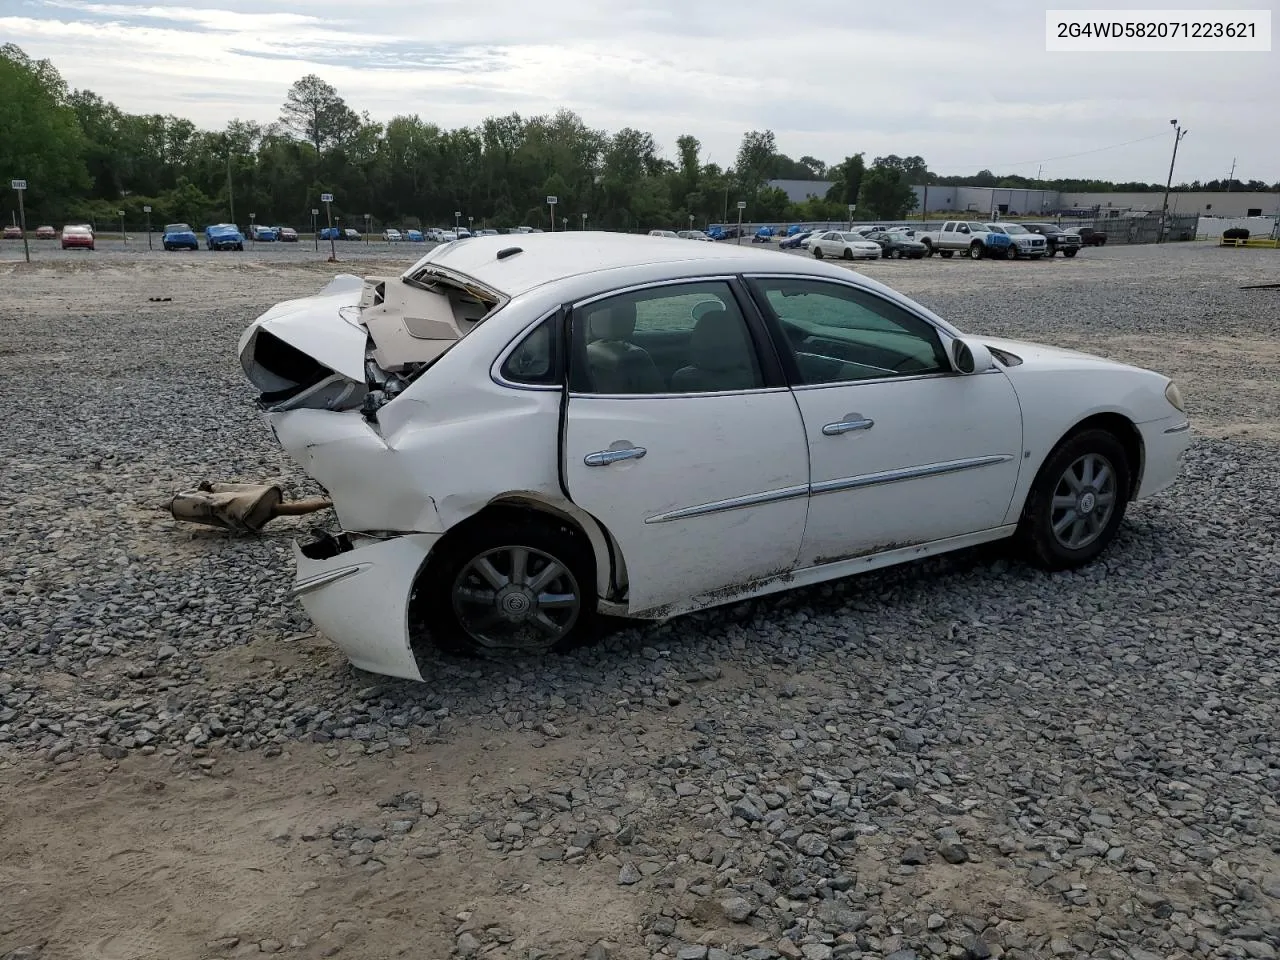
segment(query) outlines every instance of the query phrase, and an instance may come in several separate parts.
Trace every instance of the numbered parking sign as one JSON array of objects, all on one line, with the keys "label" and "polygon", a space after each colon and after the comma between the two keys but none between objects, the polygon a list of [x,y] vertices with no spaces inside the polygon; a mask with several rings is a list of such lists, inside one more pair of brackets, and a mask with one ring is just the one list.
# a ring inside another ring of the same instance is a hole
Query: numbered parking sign
[{"label": "numbered parking sign", "polygon": [[15,179],[11,181],[11,189],[22,191],[27,189],[27,181]]},{"label": "numbered parking sign", "polygon": [[320,198],[322,203],[329,203],[333,202],[333,195],[330,193],[323,193]]}]

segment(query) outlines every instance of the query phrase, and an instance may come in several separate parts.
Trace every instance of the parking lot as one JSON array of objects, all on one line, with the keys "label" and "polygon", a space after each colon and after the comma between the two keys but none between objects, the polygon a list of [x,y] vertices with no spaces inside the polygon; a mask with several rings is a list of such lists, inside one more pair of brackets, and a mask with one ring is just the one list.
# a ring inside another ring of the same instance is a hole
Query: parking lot
[{"label": "parking lot", "polygon": [[313,492],[257,414],[235,353],[241,329],[275,301],[316,292],[334,272],[399,273],[429,245],[339,244],[337,266],[308,242],[225,253],[167,253],[101,236],[93,254],[34,242],[29,266],[18,242],[0,245],[0,376],[8,409],[0,456],[0,957],[183,958],[279,953],[293,957],[702,958],[1276,958],[1280,926],[1280,289],[1240,289],[1280,279],[1278,252],[1189,243],[1088,249],[1070,261],[891,260],[855,265],[973,332],[1054,343],[1161,370],[1180,382],[1196,437],[1173,489],[1132,508],[1115,548],[1089,569],[1051,576],[987,548],[612,634],[592,648],[522,667],[439,658],[426,685],[354,672],[290,600],[291,540],[317,518],[281,518],[255,539],[175,524],[168,498],[204,479],[283,480],[293,493]]}]

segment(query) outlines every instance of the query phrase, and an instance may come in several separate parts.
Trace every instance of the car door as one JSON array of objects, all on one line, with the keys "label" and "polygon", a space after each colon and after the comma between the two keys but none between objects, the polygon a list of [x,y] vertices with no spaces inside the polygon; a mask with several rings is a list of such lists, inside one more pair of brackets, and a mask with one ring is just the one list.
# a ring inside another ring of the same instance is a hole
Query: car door
[{"label": "car door", "polygon": [[[664,283],[623,290],[572,305],[569,318],[569,387],[562,438],[562,475],[570,500],[597,518],[617,541],[627,580],[627,602],[632,613],[675,612],[694,597],[783,575],[794,567],[804,529],[808,488],[808,450],[800,413],[758,314],[742,307],[750,302],[737,280],[717,278]],[[660,341],[668,356],[680,346],[684,363],[662,370],[642,344]]]},{"label": "car door", "polygon": [[784,351],[784,357],[804,423],[810,460],[810,506],[798,564],[799,568],[982,531],[1004,525],[1019,474],[1022,444],[1022,421],[1017,397],[1002,370],[965,376],[952,370],[942,338],[934,324],[899,304],[855,284],[811,278],[755,276],[749,285]]}]

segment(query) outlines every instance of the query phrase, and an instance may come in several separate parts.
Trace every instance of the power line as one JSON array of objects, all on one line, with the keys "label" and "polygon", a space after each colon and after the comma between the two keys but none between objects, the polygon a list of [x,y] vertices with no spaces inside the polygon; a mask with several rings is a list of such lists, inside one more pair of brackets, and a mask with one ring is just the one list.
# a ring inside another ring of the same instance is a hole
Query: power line
[{"label": "power line", "polygon": [[1087,155],[1164,137],[1167,135],[1162,133],[1120,143],[1114,144],[1072,154],[1034,160],[1022,161],[1011,163],[1004,161],[991,165],[983,165],[987,170],[997,166],[1008,168],[1033,164],[1040,164]]}]

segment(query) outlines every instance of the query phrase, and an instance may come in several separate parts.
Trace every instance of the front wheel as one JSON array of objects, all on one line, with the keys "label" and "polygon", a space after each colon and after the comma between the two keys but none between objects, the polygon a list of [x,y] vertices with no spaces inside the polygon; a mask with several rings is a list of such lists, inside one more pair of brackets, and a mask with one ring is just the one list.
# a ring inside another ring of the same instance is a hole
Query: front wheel
[{"label": "front wheel", "polygon": [[1091,428],[1071,436],[1059,444],[1040,469],[1023,511],[1017,536],[1033,561],[1049,570],[1071,569],[1088,563],[1102,553],[1114,538],[1125,513],[1130,491],[1130,467],[1125,449],[1111,432]]},{"label": "front wheel", "polygon": [[817,259],[823,259],[823,253],[821,249],[815,245],[813,248],[813,256]]},{"label": "front wheel", "polygon": [[941,251],[940,256],[944,258],[949,259],[954,256],[954,251]]},{"label": "front wheel", "polygon": [[1079,251],[1076,249],[1069,249],[1063,251],[1064,257],[1068,258],[1072,258],[1076,256]]},{"label": "front wheel", "polygon": [[842,258],[846,260],[850,260],[854,259],[854,255],[851,248],[846,248],[843,253]]},{"label": "front wheel", "polygon": [[932,243],[926,240],[924,243],[925,249],[924,256],[932,257],[935,251]]},{"label": "front wheel", "polygon": [[970,245],[968,252],[969,258],[973,260],[980,260],[983,256],[984,251],[982,242],[975,242]]},{"label": "front wheel", "polygon": [[1005,249],[1004,258],[1010,260],[1017,260],[1017,250],[1011,246]]},{"label": "front wheel", "polygon": [[462,533],[426,571],[422,588],[432,634],[438,647],[450,652],[501,658],[566,650],[589,636],[597,621],[594,555],[581,533],[562,521],[539,515],[513,513]]}]

